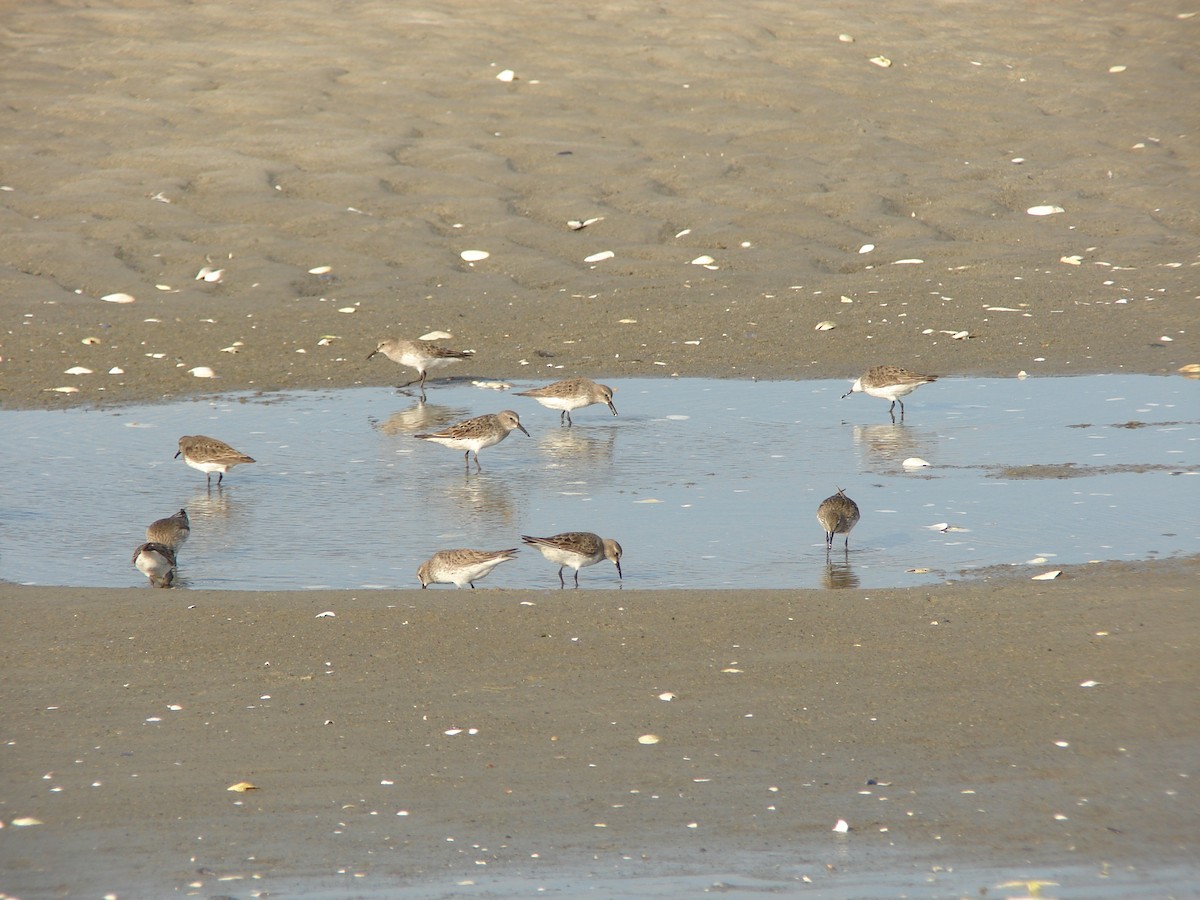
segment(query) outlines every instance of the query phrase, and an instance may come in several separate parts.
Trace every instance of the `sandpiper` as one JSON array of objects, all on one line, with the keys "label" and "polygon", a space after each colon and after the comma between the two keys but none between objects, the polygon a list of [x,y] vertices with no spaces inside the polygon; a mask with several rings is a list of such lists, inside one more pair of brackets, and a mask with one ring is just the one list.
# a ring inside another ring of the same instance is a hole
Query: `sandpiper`
[{"label": "sandpiper", "polygon": [[182,454],[186,465],[206,473],[210,486],[212,472],[218,472],[218,486],[222,482],[224,474],[235,465],[256,462],[253,458],[241,453],[222,441],[202,435],[192,435],[179,438],[179,450],[175,455],[176,459]]},{"label": "sandpiper", "polygon": [[859,508],[855,502],[847,496],[843,490],[839,488],[837,493],[823,500],[817,509],[817,518],[825,531],[827,551],[831,549],[835,534],[845,534],[845,548],[848,552],[849,534],[861,518]]},{"label": "sandpiper", "polygon": [[464,457],[469,473],[470,456],[473,451],[477,470],[481,471],[477,451],[492,446],[504,440],[512,430],[519,430],[527,436],[530,435],[522,425],[516,412],[509,410],[503,410],[498,413],[479,416],[452,425],[438,432],[414,435],[419,439],[431,441],[453,449],[465,450]]},{"label": "sandpiper", "polygon": [[474,582],[487,576],[494,569],[502,563],[516,558],[517,548],[488,551],[461,548],[438,551],[417,569],[417,575],[423,589],[434,583],[454,583],[459,589],[465,584],[475,589]]},{"label": "sandpiper", "polygon": [[175,555],[190,535],[190,524],[186,509],[182,509],[172,516],[155,520],[146,530],[146,540],[151,543],[163,544],[171,549]]},{"label": "sandpiper", "polygon": [[474,352],[450,349],[430,341],[388,338],[379,342],[378,347],[367,356],[368,360],[377,354],[381,353],[394,362],[417,370],[419,377],[397,387],[403,388],[419,382],[421,401],[425,400],[425,381],[429,370],[445,366],[471,356]]},{"label": "sandpiper", "polygon": [[175,554],[171,548],[163,544],[154,542],[147,542],[139,546],[133,555],[132,562],[138,570],[148,577],[151,585],[157,587],[170,587],[174,581],[176,562]]},{"label": "sandpiper", "polygon": [[531,397],[544,407],[560,410],[560,425],[564,422],[569,426],[573,425],[570,411],[595,404],[605,403],[615,417],[618,413],[613,403],[613,389],[580,375],[555,382],[542,387],[523,392],[517,392],[515,396]]},{"label": "sandpiper", "polygon": [[856,392],[864,392],[872,396],[893,401],[889,411],[893,418],[895,405],[899,401],[902,419],[904,415],[904,404],[900,398],[914,391],[919,386],[935,381],[940,376],[915,373],[901,367],[890,365],[881,365],[870,368],[856,380],[849,391],[843,395],[842,399]]},{"label": "sandpiper", "polygon": [[562,569],[569,567],[575,570],[575,587],[579,586],[578,575],[581,568],[593,565],[607,559],[613,562],[617,570],[619,578],[623,579],[620,561],[623,550],[615,540],[604,538],[590,532],[567,532],[548,537],[522,536],[523,542],[537,548],[547,560],[559,565],[560,586],[565,587]]}]

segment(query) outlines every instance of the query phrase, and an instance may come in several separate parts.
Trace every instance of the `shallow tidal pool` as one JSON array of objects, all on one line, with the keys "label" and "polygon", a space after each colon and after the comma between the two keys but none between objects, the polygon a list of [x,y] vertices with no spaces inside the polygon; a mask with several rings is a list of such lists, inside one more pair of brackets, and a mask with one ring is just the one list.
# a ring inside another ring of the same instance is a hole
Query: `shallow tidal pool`
[{"label": "shallow tidal pool", "polygon": [[[0,581],[34,584],[113,587],[147,584],[129,561],[149,522],[187,508],[193,532],[180,553],[177,587],[241,590],[419,588],[415,570],[435,549],[521,547],[520,537],[586,529],[621,542],[624,581],[608,561],[580,572],[583,589],[884,587],[930,584],[1014,565],[1031,576],[1094,560],[1140,560],[1193,554],[1200,543],[1200,383],[1178,377],[1092,376],[1024,379],[946,378],[907,396],[905,419],[891,422],[887,402],[859,394],[842,400],[848,381],[782,382],[682,379],[601,379],[615,388],[616,418],[602,404],[574,412],[574,428],[559,425],[559,413],[512,394],[544,381],[514,382],[509,392],[477,387],[466,381],[429,382],[427,403],[387,387],[208,398],[160,405],[78,410],[0,412],[5,498],[0,514]],[[507,408],[518,412],[531,437],[516,432],[479,455],[484,472],[467,474],[462,453],[413,438],[462,419]],[[220,487],[173,457],[184,433],[215,436],[258,460],[231,470]],[[526,547],[516,560],[498,567],[479,588],[559,588],[557,567]],[[845,552],[841,535],[828,555],[815,508],[839,487],[858,503],[862,515]],[[928,461],[927,467],[905,467],[911,457]]]}]

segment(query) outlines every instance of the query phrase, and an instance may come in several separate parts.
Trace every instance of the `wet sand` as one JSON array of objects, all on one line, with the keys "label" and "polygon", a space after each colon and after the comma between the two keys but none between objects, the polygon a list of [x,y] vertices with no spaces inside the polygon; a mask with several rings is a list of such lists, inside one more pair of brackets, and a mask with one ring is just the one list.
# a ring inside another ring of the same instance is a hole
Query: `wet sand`
[{"label": "wet sand", "polygon": [[[473,379],[650,375],[788,379],[849,377],[881,361],[946,375],[1171,374],[1200,359],[1195,343],[1197,188],[1195,28],[1191,9],[1140,2],[1012,9],[971,4],[716,4],[358,4],[23,3],[0,16],[7,100],[0,112],[0,401],[6,409],[143,402],[217,392],[396,384],[412,375],[369,353],[380,339],[444,330],[476,357],[454,374]],[[994,872],[1062,881],[1061,896],[1188,895],[1198,853],[1195,559],[1076,567],[1042,584],[1004,573],[931,590],[740,592],[397,591],[294,594],[0,587],[4,603],[0,888],[8,896],[386,896],[402,887],[435,891],[669,893],[670,878],[741,876],[761,889],[851,896],[938,896],[995,887]],[[203,266],[225,270],[218,282],[195,279]]]}]

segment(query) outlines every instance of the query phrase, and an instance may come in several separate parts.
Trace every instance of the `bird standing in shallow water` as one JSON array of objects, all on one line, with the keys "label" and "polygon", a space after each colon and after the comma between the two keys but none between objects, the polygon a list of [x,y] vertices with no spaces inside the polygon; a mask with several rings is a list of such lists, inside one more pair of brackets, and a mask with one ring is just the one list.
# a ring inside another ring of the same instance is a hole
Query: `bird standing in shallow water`
[{"label": "bird standing in shallow water", "polygon": [[179,438],[179,450],[175,455],[175,459],[182,455],[187,465],[205,473],[211,486],[211,474],[215,471],[219,473],[218,482],[219,487],[225,474],[233,466],[244,463],[255,463],[254,459],[235,450],[229,445],[219,440],[201,435],[192,435]]},{"label": "bird standing in shallow water", "polygon": [[827,551],[831,549],[835,534],[845,534],[845,548],[848,552],[849,533],[860,520],[860,512],[856,503],[847,496],[843,490],[839,488],[837,494],[831,496],[822,501],[818,508],[817,518],[825,531]]},{"label": "bird standing in shallow water", "polygon": [[381,353],[394,362],[417,370],[419,377],[397,387],[403,388],[419,382],[421,402],[426,399],[424,387],[428,370],[442,367],[471,356],[474,351],[463,351],[450,349],[429,341],[389,338],[379,342],[378,347],[367,356],[368,360],[377,354]]},{"label": "bird standing in shallow water", "polygon": [[897,402],[900,404],[902,420],[904,415],[904,404],[900,398],[911,393],[919,386],[936,381],[939,376],[914,373],[901,367],[890,365],[881,365],[870,368],[854,382],[850,390],[842,396],[842,400],[856,392],[864,392],[872,396],[892,401],[889,411],[894,421],[894,409]]},{"label": "bird standing in shallow water", "polygon": [[470,454],[474,452],[477,471],[481,471],[478,456],[478,450],[497,444],[506,438],[512,430],[521,430],[528,438],[529,434],[521,424],[517,413],[510,410],[503,410],[498,413],[483,415],[457,423],[435,433],[417,434],[416,438],[441,444],[450,448],[463,450],[468,472],[470,463]]},{"label": "bird standing in shallow water", "polygon": [[418,568],[417,575],[423,589],[432,583],[454,583],[459,589],[466,583],[474,590],[474,581],[482,579],[503,562],[516,559],[517,548],[492,551],[483,551],[463,548],[438,551]]},{"label": "bird standing in shallow water", "polygon": [[163,544],[152,542],[147,542],[139,546],[133,555],[132,562],[138,570],[148,577],[151,585],[157,587],[168,587],[172,586],[175,574],[176,558],[171,548]]},{"label": "bird standing in shallow water", "polygon": [[613,389],[605,385],[599,384],[585,377],[577,376],[524,392],[517,392],[514,396],[525,396],[535,399],[538,403],[547,408],[560,410],[560,422],[572,426],[571,411],[594,404],[605,403],[615,417],[618,413],[613,402]]},{"label": "bird standing in shallow water", "polygon": [[607,559],[613,562],[617,570],[619,578],[623,578],[620,562],[623,552],[619,543],[588,532],[567,532],[548,537],[522,536],[523,542],[537,548],[547,560],[559,565],[560,587],[566,587],[562,569],[568,567],[575,569],[575,587],[579,586],[578,576],[581,568],[593,565]]},{"label": "bird standing in shallow water", "polygon": [[186,509],[181,509],[175,515],[154,521],[146,530],[146,542],[163,544],[171,549],[175,555],[190,535],[190,524]]}]

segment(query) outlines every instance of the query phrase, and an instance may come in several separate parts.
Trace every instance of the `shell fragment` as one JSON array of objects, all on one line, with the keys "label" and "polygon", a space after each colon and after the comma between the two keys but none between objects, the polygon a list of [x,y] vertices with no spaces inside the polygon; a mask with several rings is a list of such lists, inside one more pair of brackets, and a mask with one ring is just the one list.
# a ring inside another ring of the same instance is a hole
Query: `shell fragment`
[{"label": "shell fragment", "polygon": [[604,251],[598,252],[585,257],[584,262],[593,263],[602,261],[613,258],[615,257],[615,253],[609,249]]},{"label": "shell fragment", "polygon": [[126,304],[135,302],[135,298],[131,295],[127,293],[118,292],[105,295],[101,297],[101,300],[108,302],[120,304]]},{"label": "shell fragment", "polygon": [[489,251],[477,250],[465,250],[460,253],[460,257],[467,262],[475,262],[487,259],[490,255]]},{"label": "shell fragment", "polygon": [[1064,213],[1065,209],[1059,206],[1049,205],[1038,205],[1029,208],[1025,211],[1032,216],[1047,216],[1057,214]]}]

